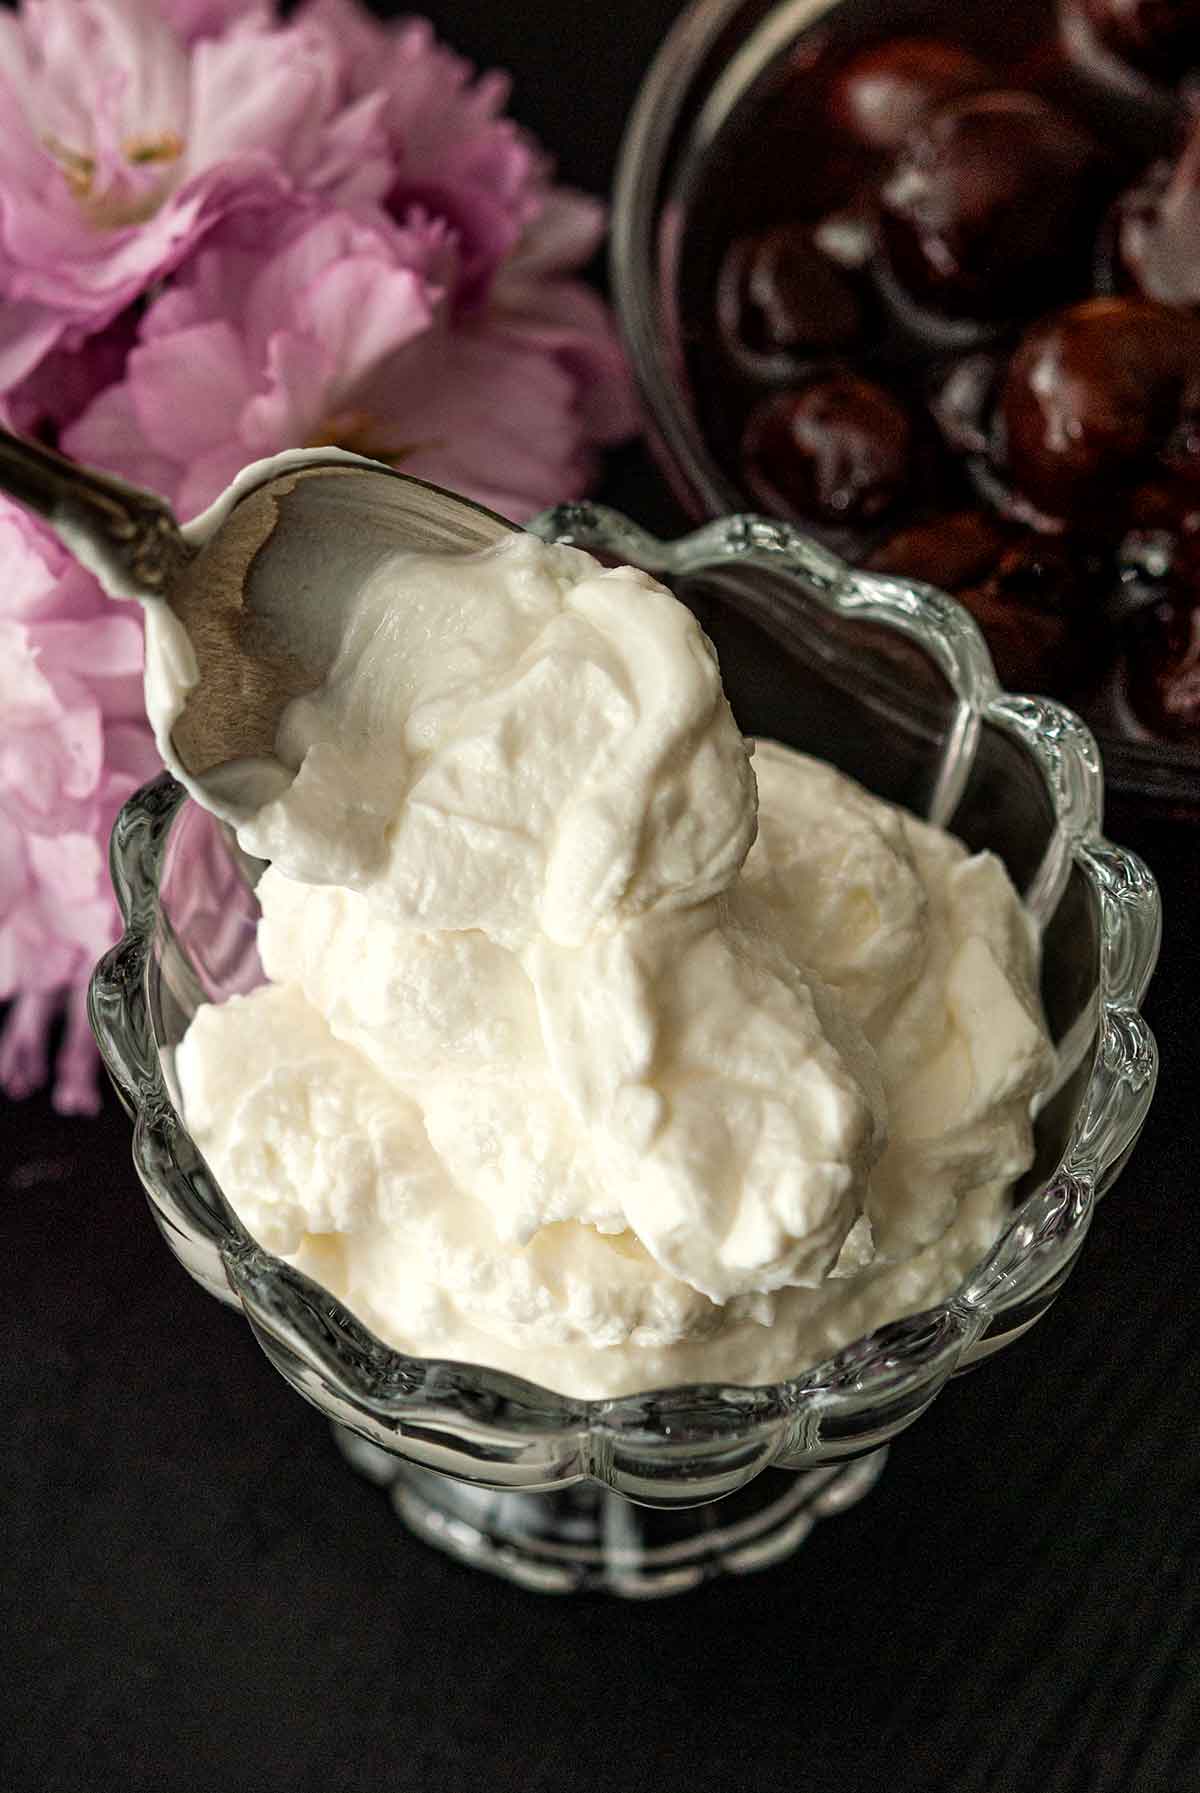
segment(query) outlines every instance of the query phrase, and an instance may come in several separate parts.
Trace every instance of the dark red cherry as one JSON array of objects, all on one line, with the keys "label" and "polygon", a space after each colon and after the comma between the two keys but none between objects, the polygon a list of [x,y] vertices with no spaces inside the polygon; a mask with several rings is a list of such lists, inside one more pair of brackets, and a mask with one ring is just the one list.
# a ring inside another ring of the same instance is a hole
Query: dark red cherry
[{"label": "dark red cherry", "polygon": [[1084,557],[1060,542],[1020,530],[1012,538],[983,579],[959,589],[957,596],[984,629],[999,680],[1010,690],[1060,692],[1086,683],[1097,669],[1104,635],[1095,600],[1100,583]]},{"label": "dark red cherry", "polygon": [[1200,66],[1200,0],[1082,0],[1082,10],[1097,39],[1122,61],[1162,81],[1174,84],[1189,69]]},{"label": "dark red cherry", "polygon": [[1007,602],[987,585],[962,591],[957,597],[979,625],[985,636],[998,680],[1009,691],[1036,693],[1061,692],[1072,676],[1076,657],[1073,651],[1071,627],[1067,619]]},{"label": "dark red cherry", "polygon": [[856,341],[863,327],[863,309],[851,281],[815,247],[806,229],[789,225],[734,242],[724,259],[718,281],[717,307],[723,338],[736,359],[783,355],[797,357],[845,347]]},{"label": "dark red cherry", "polygon": [[1164,739],[1200,743],[1200,593],[1190,599],[1163,601],[1135,619],[1126,660],[1126,690],[1135,715],[1151,732]]},{"label": "dark red cherry", "polygon": [[899,529],[874,548],[865,562],[869,569],[891,575],[905,576],[933,585],[949,593],[985,579],[1005,549],[1004,529],[987,513],[976,509],[953,512]]},{"label": "dark red cherry", "polygon": [[1200,123],[1198,119],[1177,162],[1157,164],[1141,182],[1122,196],[1117,205],[1114,227],[1117,257],[1123,284],[1128,284],[1144,296],[1177,307],[1200,311]]},{"label": "dark red cherry", "polygon": [[718,177],[736,203],[736,215],[744,221],[741,228],[788,219],[815,219],[848,203],[874,172],[875,160],[870,150],[853,139],[830,131],[822,102],[824,84],[830,76],[820,55],[812,58],[796,50],[775,91],[766,97],[731,161],[722,160]]},{"label": "dark red cherry", "polygon": [[910,416],[901,401],[879,385],[851,373],[836,372],[760,401],[750,415],[743,435],[742,459],[745,482],[756,497],[770,507],[849,526],[874,520],[894,503],[909,482],[913,452],[913,431]]},{"label": "dark red cherry", "polygon": [[1034,94],[995,91],[953,101],[936,112],[908,136],[880,193],[880,238],[887,261],[900,288],[920,305],[956,318],[992,320],[1035,312],[1059,296],[1086,262],[1104,199],[1104,158],[1091,136]]},{"label": "dark red cherry", "polygon": [[914,125],[945,101],[993,85],[994,76],[985,63],[961,47],[933,38],[909,37],[892,40],[854,55],[832,81],[827,99],[830,117],[841,130],[872,149],[892,152],[900,146]]},{"label": "dark red cherry", "polygon": [[1000,398],[1008,479],[1042,513],[1087,527],[1110,531],[1131,515],[1160,523],[1200,506],[1200,319],[1144,300],[1100,297],[1060,310],[1027,330],[1009,366]]},{"label": "dark red cherry", "polygon": [[873,570],[904,575],[931,583],[957,596],[984,630],[1001,684],[1020,691],[1049,691],[1082,682],[1094,666],[1096,627],[1081,628],[1099,582],[1085,560],[1060,543],[1003,523],[983,511],[965,509],[900,530],[873,551],[866,564]]}]

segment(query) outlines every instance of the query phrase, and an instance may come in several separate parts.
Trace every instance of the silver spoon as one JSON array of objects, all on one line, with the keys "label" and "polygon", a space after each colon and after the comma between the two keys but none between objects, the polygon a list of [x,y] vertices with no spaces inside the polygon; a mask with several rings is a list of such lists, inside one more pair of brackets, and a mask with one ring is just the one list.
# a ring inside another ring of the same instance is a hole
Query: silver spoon
[{"label": "silver spoon", "polygon": [[200,674],[170,728],[172,757],[202,793],[210,788],[217,813],[226,809],[219,771],[232,762],[272,754],[280,716],[289,701],[321,685],[343,641],[344,601],[384,561],[401,552],[466,552],[496,544],[518,527],[469,500],[383,465],[335,449],[299,450],[248,467],[204,515],[182,528],[160,496],[91,470],[0,428],[0,490],[42,516],[111,595],[165,607],[187,636]]}]

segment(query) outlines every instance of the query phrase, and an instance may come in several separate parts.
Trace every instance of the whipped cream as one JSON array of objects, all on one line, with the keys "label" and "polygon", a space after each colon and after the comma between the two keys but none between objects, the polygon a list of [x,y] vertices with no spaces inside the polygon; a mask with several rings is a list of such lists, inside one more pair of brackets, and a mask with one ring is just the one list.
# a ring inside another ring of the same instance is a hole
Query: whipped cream
[{"label": "whipped cream", "polygon": [[197,1013],[175,1059],[187,1125],[254,1236],[326,1284],[387,1341],[416,1354],[487,1362],[579,1396],[606,1396],[688,1380],[761,1382],[792,1374],[878,1324],[946,1296],[997,1235],[1011,1184],[1032,1162],[1031,1104],[1053,1067],[1036,991],[1036,939],[1000,863],[872,797],[829,766],[771,743],[747,744],[726,705],[713,650],[687,610],[646,574],[521,536],[471,556],[398,555],[356,593],[343,646],[322,689],[290,705],[238,839],[270,864],[258,886],[263,987]]}]

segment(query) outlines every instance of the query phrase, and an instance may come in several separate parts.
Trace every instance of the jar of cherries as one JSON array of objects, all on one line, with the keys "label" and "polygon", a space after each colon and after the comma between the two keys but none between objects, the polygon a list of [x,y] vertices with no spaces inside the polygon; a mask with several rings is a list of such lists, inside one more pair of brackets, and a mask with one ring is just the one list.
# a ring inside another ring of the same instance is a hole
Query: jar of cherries
[{"label": "jar of cherries", "polygon": [[711,150],[693,186],[681,257],[683,368],[704,437],[731,484],[753,504],[798,521],[861,565],[928,580],[958,595],[983,625],[1005,685],[1057,693],[1143,738],[1200,745],[1200,0],[1020,0],[1006,8],[943,7],[934,27],[839,35],[835,6],[823,31],[808,34]]}]

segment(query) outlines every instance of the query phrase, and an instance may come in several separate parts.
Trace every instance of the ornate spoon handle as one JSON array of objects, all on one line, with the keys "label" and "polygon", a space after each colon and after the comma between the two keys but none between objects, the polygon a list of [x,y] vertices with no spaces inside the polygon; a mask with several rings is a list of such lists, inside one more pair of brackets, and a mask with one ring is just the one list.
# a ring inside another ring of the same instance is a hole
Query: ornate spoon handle
[{"label": "ornate spoon handle", "polygon": [[155,494],[82,467],[55,452],[0,428],[0,491],[48,520],[72,553],[94,572],[111,594],[147,599],[161,598],[193,554],[167,504]]}]

